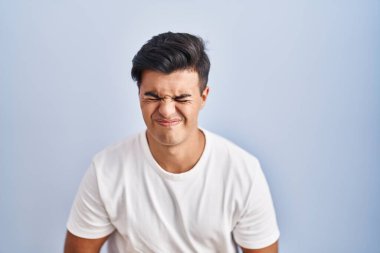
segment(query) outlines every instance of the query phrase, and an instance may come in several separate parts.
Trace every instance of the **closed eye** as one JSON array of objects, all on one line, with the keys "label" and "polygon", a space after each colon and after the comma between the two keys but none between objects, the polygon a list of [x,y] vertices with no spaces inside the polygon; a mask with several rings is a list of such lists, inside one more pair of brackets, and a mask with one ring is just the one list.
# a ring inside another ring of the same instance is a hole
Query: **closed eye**
[{"label": "closed eye", "polygon": [[176,99],[175,97],[174,101],[181,103],[188,103],[192,101],[188,99],[182,99],[184,98],[180,99]]},{"label": "closed eye", "polygon": [[174,101],[182,103],[188,103],[192,101],[193,100],[187,99],[192,96],[189,94],[181,94],[183,95],[175,96],[173,99]]},{"label": "closed eye", "polygon": [[160,98],[144,98],[145,101],[159,101],[163,99]]},{"label": "closed eye", "polygon": [[146,102],[157,102],[161,100],[161,99],[156,93],[152,92],[145,92],[144,95],[143,101]]},{"label": "closed eye", "polygon": [[187,99],[191,97],[191,94],[182,94],[178,96],[170,97],[171,96],[160,97],[157,93],[148,91],[144,93],[143,101],[146,102],[157,102],[165,100],[165,97],[168,97],[173,101],[180,103],[191,103],[192,101],[191,99]]}]

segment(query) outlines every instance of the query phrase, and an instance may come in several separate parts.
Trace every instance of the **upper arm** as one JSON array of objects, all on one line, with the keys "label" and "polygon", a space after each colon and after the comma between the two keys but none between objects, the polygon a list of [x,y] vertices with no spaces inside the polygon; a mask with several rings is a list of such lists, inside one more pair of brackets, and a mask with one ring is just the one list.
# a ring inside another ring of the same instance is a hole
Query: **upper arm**
[{"label": "upper arm", "polygon": [[248,249],[242,248],[243,253],[278,253],[278,241],[276,241],[276,242],[269,246],[261,249]]},{"label": "upper arm", "polygon": [[257,163],[255,174],[249,181],[249,185],[248,189],[244,194],[245,205],[244,209],[240,212],[236,225],[233,230],[233,235],[236,242],[239,245],[243,248],[250,249],[261,249],[263,250],[245,251],[247,252],[262,253],[270,252],[268,253],[277,252],[272,250],[276,248],[275,242],[279,239],[280,234],[278,227],[274,208],[268,184],[262,171],[259,163]]},{"label": "upper arm", "polygon": [[83,238],[101,238],[112,233],[115,229],[111,221],[100,193],[100,188],[97,175],[94,164],[92,164],[83,178],[71,209],[67,224],[67,229],[72,233]]},{"label": "upper arm", "polygon": [[108,236],[102,237],[103,238],[91,239],[87,239],[79,237],[74,235],[68,231],[67,231],[65,243],[64,248],[64,253],[99,253],[102,246],[108,238]]}]

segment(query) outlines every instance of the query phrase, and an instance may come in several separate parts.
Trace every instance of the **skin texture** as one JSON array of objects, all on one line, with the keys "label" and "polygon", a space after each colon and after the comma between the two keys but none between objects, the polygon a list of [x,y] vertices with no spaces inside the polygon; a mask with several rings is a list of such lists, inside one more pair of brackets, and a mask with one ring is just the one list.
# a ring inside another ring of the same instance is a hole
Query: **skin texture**
[{"label": "skin texture", "polygon": [[[153,71],[143,71],[142,78],[139,94],[141,111],[147,128],[147,137],[150,149],[153,156],[163,169],[173,173],[180,173],[191,169],[196,163],[200,157],[203,151],[205,142],[205,137],[198,128],[198,116],[200,111],[204,106],[208,96],[209,88],[200,93],[199,88],[199,80],[197,72],[190,70],[180,70],[169,74]],[[193,150],[193,152],[188,152],[188,150]]]},{"label": "skin texture", "polygon": [[269,246],[261,249],[248,249],[242,248],[243,253],[278,253],[278,241]]},{"label": "skin texture", "polygon": [[95,239],[87,239],[78,237],[72,234],[68,231],[67,231],[64,249],[64,253],[99,253],[102,246],[108,238],[108,236],[106,237]]},{"label": "skin texture", "polygon": [[[206,103],[209,91],[208,87],[201,93],[199,89],[199,80],[197,72],[190,70],[182,70],[167,74],[148,70],[143,72],[139,93],[140,106],[144,121],[147,127],[146,135],[152,155],[161,167],[171,173],[182,173],[189,170],[196,164],[203,152],[205,144],[205,137],[198,127],[198,119],[199,113]],[[96,239],[84,239],[67,232],[65,246],[65,253],[98,253],[108,237]],[[278,244],[277,242],[270,246],[262,249],[242,249],[244,253],[278,253]]]},{"label": "skin texture", "polygon": [[[74,235],[69,232],[67,232],[65,244],[64,253],[99,253],[102,246],[108,238],[108,236],[106,237],[101,238],[97,239],[86,239],[78,237]],[[275,243],[269,246],[262,249],[248,249],[242,248],[243,253],[278,253],[278,242],[275,242]]]}]

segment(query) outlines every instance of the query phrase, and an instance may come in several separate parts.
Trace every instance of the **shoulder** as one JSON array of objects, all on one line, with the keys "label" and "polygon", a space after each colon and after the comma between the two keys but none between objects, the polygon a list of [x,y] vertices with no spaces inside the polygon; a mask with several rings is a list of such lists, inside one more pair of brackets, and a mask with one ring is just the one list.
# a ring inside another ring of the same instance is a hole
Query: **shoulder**
[{"label": "shoulder", "polygon": [[143,134],[145,133],[141,132],[130,137],[119,141],[110,145],[106,147],[102,150],[94,155],[93,161],[96,166],[100,166],[111,165],[115,163],[119,163],[120,161],[125,160],[126,157],[131,156],[135,153],[140,151],[141,139]]},{"label": "shoulder", "polygon": [[209,164],[214,178],[222,183],[226,195],[233,199],[235,204],[234,207],[240,214],[266,189],[266,180],[259,161],[256,157],[227,139],[218,135],[206,131],[206,136],[209,140],[210,148],[210,160]]},{"label": "shoulder", "polygon": [[115,191],[121,193],[120,189],[124,188],[126,178],[131,181],[134,174],[135,175],[138,167],[140,166],[141,161],[144,156],[144,148],[142,148],[145,133],[142,132],[113,144],[100,151],[93,157],[92,164],[92,169],[100,194],[104,200],[108,199],[110,201],[116,199],[121,196],[115,195]]},{"label": "shoulder", "polygon": [[120,179],[127,171],[137,166],[144,156],[143,139],[146,133],[142,132],[130,137],[108,146],[93,156],[92,165],[93,166],[98,179],[99,183],[103,182],[107,184],[112,184],[116,181]]},{"label": "shoulder", "polygon": [[208,138],[210,146],[209,157],[210,162],[209,163],[210,167],[212,167],[213,175],[218,175],[223,178],[224,181],[233,188],[236,194],[243,195],[248,194],[248,193],[253,185],[257,184],[258,180],[261,180],[263,172],[259,160],[247,151],[225,138],[211,132],[205,131],[206,137],[206,142]]},{"label": "shoulder", "polygon": [[250,168],[250,170],[254,170],[255,167],[260,167],[259,160],[252,154],[240,147],[236,144],[229,140],[219,135],[206,130],[204,130],[206,137],[207,141],[209,141],[210,146],[211,154],[215,156],[219,159],[233,167],[246,168]]}]

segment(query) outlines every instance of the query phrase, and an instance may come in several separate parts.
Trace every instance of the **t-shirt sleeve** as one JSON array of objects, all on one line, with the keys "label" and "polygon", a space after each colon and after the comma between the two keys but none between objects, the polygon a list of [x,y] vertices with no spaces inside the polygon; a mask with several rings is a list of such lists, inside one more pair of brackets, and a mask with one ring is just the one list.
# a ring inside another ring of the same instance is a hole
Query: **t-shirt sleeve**
[{"label": "t-shirt sleeve", "polygon": [[233,235],[236,242],[241,247],[249,249],[257,249],[264,248],[272,244],[278,240],[280,234],[276,220],[276,216],[269,188],[264,175],[259,165],[253,180],[253,183],[250,188],[245,209],[243,211],[233,231]]},{"label": "t-shirt sleeve", "polygon": [[109,217],[107,213],[100,195],[97,176],[94,164],[91,164],[84,177],[81,183],[70,212],[69,218],[67,224],[67,229],[73,234],[79,237],[91,239],[103,237],[113,232],[114,228],[110,221]]}]

